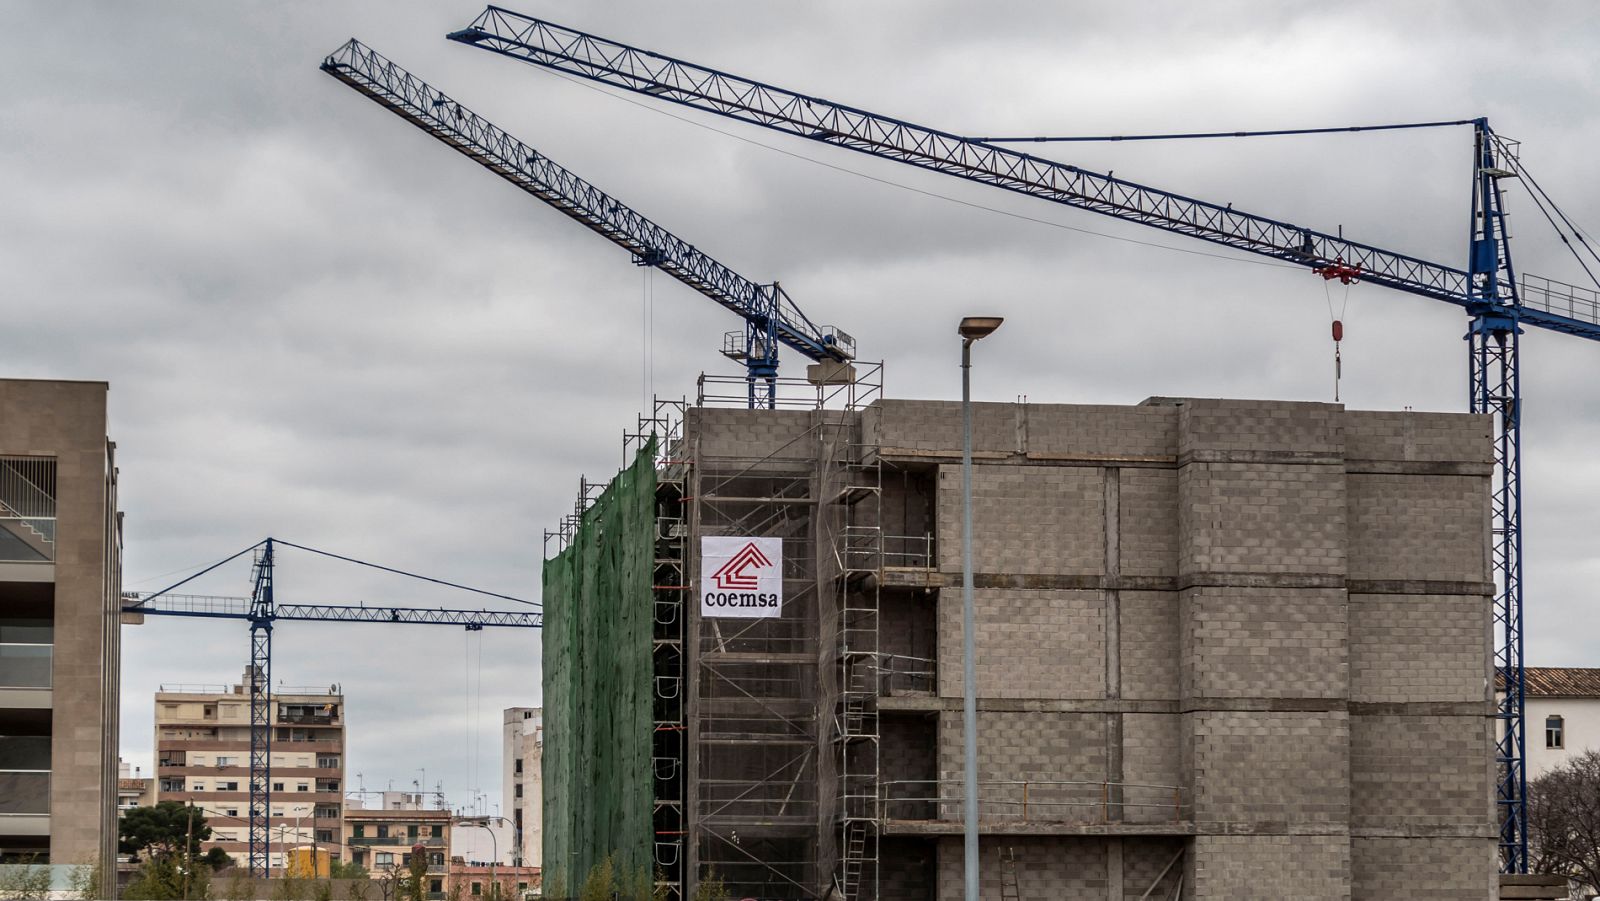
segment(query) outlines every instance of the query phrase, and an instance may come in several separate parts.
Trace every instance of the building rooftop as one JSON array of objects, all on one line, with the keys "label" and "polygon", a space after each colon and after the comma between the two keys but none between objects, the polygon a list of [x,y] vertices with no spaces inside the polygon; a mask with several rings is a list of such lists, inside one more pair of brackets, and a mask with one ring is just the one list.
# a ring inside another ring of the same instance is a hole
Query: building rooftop
[{"label": "building rooftop", "polygon": [[1600,698],[1600,668],[1540,667],[1525,667],[1524,672],[1526,697],[1540,697]]}]

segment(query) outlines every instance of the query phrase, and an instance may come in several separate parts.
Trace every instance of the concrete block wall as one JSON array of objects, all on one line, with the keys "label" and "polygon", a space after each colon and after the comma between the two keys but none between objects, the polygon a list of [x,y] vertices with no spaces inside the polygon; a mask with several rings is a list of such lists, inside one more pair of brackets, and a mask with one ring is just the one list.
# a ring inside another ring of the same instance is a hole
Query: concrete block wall
[{"label": "concrete block wall", "polygon": [[1356,703],[1420,703],[1429,702],[1486,703],[1490,698],[1492,663],[1490,651],[1492,610],[1482,595],[1351,594],[1349,598],[1350,640],[1350,700]]},{"label": "concrete block wall", "polygon": [[1455,715],[1434,716],[1411,714],[1360,714],[1350,717],[1352,827],[1358,830],[1434,830],[1443,834],[1451,827],[1472,827],[1488,821],[1493,814],[1491,768],[1486,764],[1484,749],[1492,739],[1492,724],[1487,718]]},{"label": "concrete block wall", "polygon": [[767,458],[782,459],[815,459],[817,452],[817,437],[812,433],[816,421],[813,412],[804,410],[764,410],[753,416],[751,411],[733,408],[691,407],[685,412],[684,433],[696,437],[700,442],[702,455],[752,460]]},{"label": "concrete block wall", "polygon": [[[1350,412],[1335,404],[1153,399],[1138,407],[983,404],[976,406],[974,500],[981,780],[1096,781],[1179,785],[1190,838],[1060,835],[1027,838],[1098,876],[1022,897],[1139,897],[1161,848],[1187,843],[1185,898],[1320,898],[1491,897],[1494,835],[1490,813],[1488,492],[1490,471],[1489,420],[1467,415]],[[938,470],[934,515],[940,580],[960,584],[960,405],[884,401],[864,416],[864,433],[889,461]],[[960,780],[960,588],[944,588],[938,605],[938,773],[954,792]],[[940,839],[940,873],[959,892],[960,842]],[[1118,812],[1120,831],[1163,822],[1130,806]],[[1441,861],[1478,861],[1482,872],[1430,874]],[[993,820],[1010,820],[999,803],[984,811]],[[986,856],[1013,839],[993,834]],[[983,878],[999,877],[997,856]]]},{"label": "concrete block wall", "polygon": [[1349,630],[1345,592],[1340,589],[1209,587],[1180,591],[1178,607],[1182,698],[1194,701],[1227,698],[1304,698],[1345,699],[1349,690],[1348,642]]},{"label": "concrete block wall", "polygon": [[1386,836],[1382,837],[1356,837],[1351,840],[1352,901],[1390,901],[1395,898],[1410,901],[1482,901],[1500,896],[1496,873],[1498,862],[1495,850],[1477,839]]},{"label": "concrete block wall", "polygon": [[[1104,698],[1106,671],[1105,662],[1106,603],[1101,591],[1072,590],[979,589],[974,591],[974,618],[977,646],[976,673],[979,696],[990,698]],[[962,697],[962,603],[959,591],[945,591],[939,601],[938,695],[957,698]]]},{"label": "concrete block wall", "polygon": [[[1105,556],[1103,474],[1095,468],[1044,466],[974,465],[972,481],[974,534],[973,562],[974,572],[1030,574],[1100,574]],[[947,464],[939,472],[939,569],[959,574],[962,566],[961,467]]]},{"label": "concrete block wall", "polygon": [[1350,730],[1348,714],[1342,712],[1196,711],[1185,715],[1183,766],[1193,785],[1193,817],[1199,829],[1226,832],[1242,828],[1282,832],[1313,824],[1345,829],[1349,821],[1351,776],[1349,760]]},{"label": "concrete block wall", "polygon": [[[1352,860],[1350,839],[1345,835],[1201,835],[1194,838],[1185,862],[1187,869],[1185,901],[1238,901],[1242,899],[1292,899],[1296,901],[1349,901],[1352,897]],[[1391,896],[1389,901],[1403,901],[1405,896]],[[1489,901],[1494,896],[1482,895],[1478,901]]]}]

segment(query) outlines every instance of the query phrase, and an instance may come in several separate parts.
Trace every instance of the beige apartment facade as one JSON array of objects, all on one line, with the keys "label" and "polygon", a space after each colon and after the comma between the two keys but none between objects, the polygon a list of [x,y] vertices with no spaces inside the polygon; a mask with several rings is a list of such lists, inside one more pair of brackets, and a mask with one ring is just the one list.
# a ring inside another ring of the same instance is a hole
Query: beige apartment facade
[{"label": "beige apartment facade", "polygon": [[115,855],[118,764],[119,616],[122,526],[117,504],[115,445],[107,439],[107,385],[102,382],[0,380],[0,859],[31,858],[63,866],[110,859]]},{"label": "beige apartment facade", "polygon": [[353,807],[346,812],[343,837],[351,862],[366,868],[375,880],[393,879],[408,872],[414,852],[425,854],[427,858],[425,897],[433,901],[445,898],[449,890],[450,836],[453,815],[450,810],[424,809],[416,800],[397,804],[386,798],[385,806],[371,809]]},{"label": "beige apartment facade", "polygon": [[[204,809],[214,833],[210,845],[222,848],[239,863],[248,863],[250,718],[249,681],[254,675],[247,669],[240,684],[228,686],[164,686],[155,696],[156,799],[192,803]],[[328,848],[334,858],[342,858],[345,759],[344,700],[337,684],[326,688],[280,688],[271,695],[271,757],[268,868],[281,869],[287,861],[287,849],[302,847]]]}]

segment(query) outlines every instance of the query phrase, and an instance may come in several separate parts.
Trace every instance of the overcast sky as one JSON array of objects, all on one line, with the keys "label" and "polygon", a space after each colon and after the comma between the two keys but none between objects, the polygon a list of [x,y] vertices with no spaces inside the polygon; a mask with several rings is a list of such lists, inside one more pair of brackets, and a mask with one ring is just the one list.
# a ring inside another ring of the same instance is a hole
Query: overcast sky
[{"label": "overcast sky", "polygon": [[[325,54],[353,35],[757,282],[777,279],[812,318],[857,335],[862,357],[885,360],[889,394],[951,400],[959,395],[955,320],[979,312],[1009,319],[977,352],[975,396],[1008,401],[1134,403],[1151,394],[1332,400],[1329,306],[1347,302],[1305,271],[1242,259],[1200,243],[631,97],[626,101],[443,39],[482,9],[471,2],[9,3],[0,6],[0,375],[109,381],[127,519],[125,572],[129,589],[152,590],[269,535],[537,600],[543,532],[571,507],[579,475],[609,477],[650,383],[657,394],[690,395],[700,371],[733,372],[716,351],[732,316],[663,275],[654,276],[655,323],[641,315],[648,277],[618,249],[514,189],[316,69]],[[1523,160],[1564,208],[1591,231],[1600,228],[1600,7],[1586,1],[1523,6],[1508,16],[1502,3],[545,2],[519,8],[546,18],[819,96],[966,134],[1061,134],[1333,126],[1482,116],[1522,142]],[[349,774],[369,789],[439,783],[458,806],[475,788],[499,804],[499,710],[540,703],[535,632],[467,633],[442,627],[280,624],[273,675],[290,686],[340,683],[349,698]],[[1464,265],[1471,133],[1465,129],[1145,145],[1061,145],[1056,157],[1456,266]],[[1600,519],[1600,345],[1534,332],[1524,339],[1526,581],[1530,664],[1600,665],[1600,638],[1589,625]],[[1463,410],[1468,399],[1463,316],[1456,308],[1367,286],[1348,292],[1343,398],[1353,408]],[[243,623],[161,619],[123,632],[123,754],[149,768],[153,691],[160,684],[238,680],[249,649]],[[279,563],[278,599],[309,602],[467,603],[471,599],[286,552]],[[1571,281],[1583,277],[1519,190],[1510,194],[1519,269]],[[241,595],[247,565],[220,570],[201,590]]]}]

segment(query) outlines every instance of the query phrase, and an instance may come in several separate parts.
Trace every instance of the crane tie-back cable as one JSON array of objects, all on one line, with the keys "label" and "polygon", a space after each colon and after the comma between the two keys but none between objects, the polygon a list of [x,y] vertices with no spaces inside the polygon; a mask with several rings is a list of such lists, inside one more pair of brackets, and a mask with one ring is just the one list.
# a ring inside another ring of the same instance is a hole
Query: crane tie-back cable
[{"label": "crane tie-back cable", "polygon": [[985,143],[1066,142],[1103,142],[1257,137],[1396,130],[1471,125],[1477,120],[1464,119],[1425,122],[1274,130],[1176,133],[1126,135],[981,137],[966,137],[962,140]]}]

